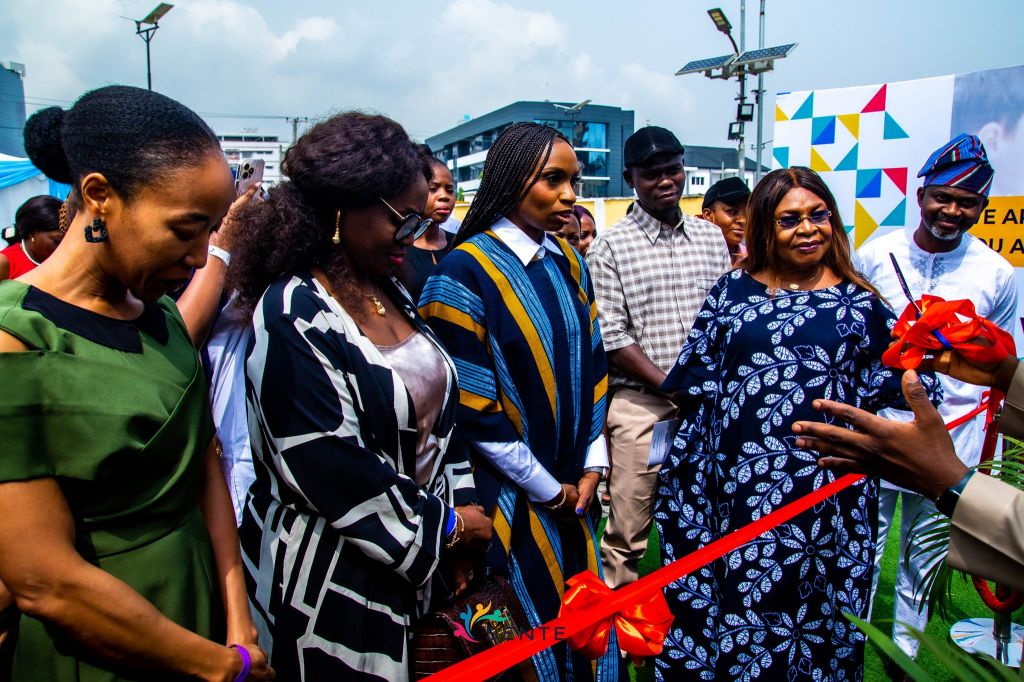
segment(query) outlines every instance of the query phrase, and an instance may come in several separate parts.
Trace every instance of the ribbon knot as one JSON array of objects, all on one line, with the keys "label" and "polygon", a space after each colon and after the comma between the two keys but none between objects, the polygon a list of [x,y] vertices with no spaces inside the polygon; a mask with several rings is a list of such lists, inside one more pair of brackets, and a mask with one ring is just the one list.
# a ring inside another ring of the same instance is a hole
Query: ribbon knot
[{"label": "ribbon knot", "polygon": [[[615,628],[618,634],[618,646],[631,656],[632,660],[638,664],[645,658],[659,654],[674,618],[660,589],[641,597],[626,608],[587,626],[568,638],[569,645],[591,659],[598,659],[607,650],[611,629]],[[567,580],[568,589],[563,598],[559,616],[581,611],[605,601],[613,596],[614,592],[599,578],[591,572],[583,572]]]},{"label": "ribbon knot", "polygon": [[[897,339],[882,356],[883,363],[891,367],[906,369],[917,369],[927,352],[945,348],[933,332],[938,331],[949,343],[955,351],[968,360],[980,364],[995,364],[1016,351],[1013,337],[993,323],[977,315],[974,305],[970,300],[946,301],[942,298],[925,294],[921,298],[920,304],[922,313],[919,319],[913,305],[908,305],[892,330]],[[988,345],[976,341],[983,338]]]}]

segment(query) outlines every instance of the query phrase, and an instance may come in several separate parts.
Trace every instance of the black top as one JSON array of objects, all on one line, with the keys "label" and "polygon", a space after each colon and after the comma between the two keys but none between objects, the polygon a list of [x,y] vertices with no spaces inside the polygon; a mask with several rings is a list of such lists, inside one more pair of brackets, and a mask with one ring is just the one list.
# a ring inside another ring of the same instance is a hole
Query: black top
[{"label": "black top", "polygon": [[455,236],[441,229],[441,231],[445,238],[445,246],[439,250],[424,249],[413,246],[407,249],[405,259],[397,274],[398,278],[410,294],[412,300],[418,304],[423,287],[434,268],[451,250]]},{"label": "black top", "polygon": [[168,340],[168,330],[163,312],[155,301],[145,301],[143,314],[133,320],[123,320],[109,317],[64,301],[31,285],[24,297],[22,308],[37,312],[56,325],[93,342],[113,349],[128,352],[141,353],[143,349],[139,334],[140,330],[154,338],[163,346]]}]

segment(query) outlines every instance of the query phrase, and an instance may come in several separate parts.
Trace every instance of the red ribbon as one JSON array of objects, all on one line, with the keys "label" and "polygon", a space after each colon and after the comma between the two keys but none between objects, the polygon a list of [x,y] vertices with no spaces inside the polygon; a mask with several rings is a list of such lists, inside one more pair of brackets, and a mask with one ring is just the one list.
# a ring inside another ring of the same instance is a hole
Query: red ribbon
[{"label": "red ribbon", "polygon": [[[923,295],[920,304],[923,311],[919,319],[913,305],[908,305],[899,319],[893,332],[897,339],[883,356],[883,362],[889,366],[907,369],[916,369],[927,352],[944,348],[941,343],[931,332],[938,330],[958,354],[969,360],[982,364],[993,364],[1016,352],[1013,336],[977,314],[970,300],[946,301],[938,297]],[[972,582],[983,603],[994,612],[1004,614],[1012,612],[1024,605],[1024,593],[999,585],[993,590],[987,581],[972,575]],[[980,459],[981,464],[991,460],[994,455],[998,433],[992,427],[995,413],[1005,396],[1000,392],[993,390],[990,395],[987,391],[979,408],[947,425],[948,431],[967,421],[984,409],[988,410],[985,427],[986,434]],[[986,339],[990,345],[983,345],[973,341],[980,337]]]},{"label": "red ribbon", "polygon": [[[662,592],[658,591],[639,599],[625,610],[589,625],[568,638],[570,646],[591,659],[597,659],[606,652],[612,626],[617,630],[619,648],[628,653],[637,665],[645,658],[659,654],[674,619]],[[569,579],[568,584],[569,589],[563,597],[559,617],[578,612],[609,598],[614,593],[604,582],[593,573],[583,572]]]},{"label": "red ribbon", "polygon": [[[597,658],[606,651],[611,628],[616,627],[620,647],[635,657],[660,653],[673,619],[662,592],[664,587],[724,556],[863,479],[862,475],[848,474],[695,551],[618,590],[610,590],[593,574],[585,572],[572,577],[557,618],[521,635],[520,639],[506,642],[473,656],[429,677],[429,682],[473,682],[494,676],[565,639],[590,658]],[[994,363],[1015,351],[1012,336],[976,314],[970,301],[947,301],[926,295],[922,303],[924,314],[914,322],[916,311],[911,307],[904,311],[894,331],[900,337],[882,357],[888,366],[912,369],[918,366],[926,352],[944,347],[930,332],[937,328],[961,355],[977,362]],[[996,397],[946,426],[952,429],[988,409],[991,416],[1002,396]],[[979,336],[988,340],[992,346],[982,346],[971,341]]]},{"label": "red ribbon", "polygon": [[[938,330],[956,351],[967,360],[981,364],[995,364],[1015,351],[1013,336],[989,321],[977,315],[973,303],[968,300],[945,301],[941,298],[925,294],[919,303],[923,313],[918,317],[916,309],[909,304],[896,323],[893,333],[898,339],[883,355],[882,360],[887,366],[905,369],[917,369],[926,353],[945,348],[932,332]],[[983,345],[974,341],[979,337],[984,339],[991,345]]]},{"label": "red ribbon", "polygon": [[630,614],[637,602],[644,602],[661,593],[664,587],[751,541],[863,479],[862,475],[848,474],[798,499],[779,508],[758,520],[740,528],[688,555],[651,573],[628,586],[612,591],[604,597],[580,605],[579,610],[561,614],[555,619],[521,635],[520,639],[506,642],[475,655],[427,678],[432,682],[474,682],[491,677],[523,661],[541,651],[619,613]]}]

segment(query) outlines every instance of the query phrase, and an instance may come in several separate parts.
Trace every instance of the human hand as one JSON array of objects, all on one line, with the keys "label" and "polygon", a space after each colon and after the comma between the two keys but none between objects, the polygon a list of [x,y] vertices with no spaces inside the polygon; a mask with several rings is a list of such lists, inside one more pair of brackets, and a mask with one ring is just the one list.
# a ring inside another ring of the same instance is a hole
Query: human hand
[{"label": "human hand", "polygon": [[237,197],[231,204],[218,229],[210,234],[210,244],[231,251],[237,223],[234,219],[240,209],[250,201],[261,188],[261,183],[249,187],[246,191]]},{"label": "human hand", "polygon": [[562,491],[550,500],[546,501],[543,506],[552,511],[568,516],[574,517],[579,498],[579,492],[577,486],[567,483],[561,483]]},{"label": "human hand", "polygon": [[945,490],[959,481],[967,471],[956,455],[952,441],[939,414],[928,398],[926,392],[915,371],[909,370],[903,374],[902,385],[905,400],[916,416],[912,422],[899,422],[885,419],[845,404],[827,400],[814,400],[813,407],[852,426],[852,431],[839,425],[802,421],[796,422],[792,428],[799,436],[796,440],[797,447],[815,450],[824,455],[817,463],[821,466],[842,473],[862,473],[883,478],[897,485],[920,493],[932,499],[938,498]]},{"label": "human hand", "polygon": [[232,653],[229,668],[217,679],[233,681],[238,678],[244,667],[242,649],[248,654],[250,662],[249,671],[245,679],[260,682],[275,680],[275,672],[269,664],[267,655],[257,644],[236,644],[228,650]]},{"label": "human hand", "polygon": [[574,508],[576,516],[581,517],[587,513],[596,493],[596,490],[600,482],[600,474],[593,472],[587,472],[582,476],[577,487],[578,493],[578,499]]},{"label": "human hand", "polygon": [[464,505],[454,509],[462,519],[464,526],[459,539],[459,544],[472,548],[484,548],[490,543],[493,533],[493,522],[486,514],[484,508],[478,505]]},{"label": "human hand", "polygon": [[[986,364],[969,360],[954,350],[945,350],[933,357],[924,359],[918,369],[932,370],[971,384],[992,387],[1004,393],[1007,392],[1019,362],[1011,353],[998,362]],[[971,341],[980,345],[990,345],[987,340],[979,337]]]}]

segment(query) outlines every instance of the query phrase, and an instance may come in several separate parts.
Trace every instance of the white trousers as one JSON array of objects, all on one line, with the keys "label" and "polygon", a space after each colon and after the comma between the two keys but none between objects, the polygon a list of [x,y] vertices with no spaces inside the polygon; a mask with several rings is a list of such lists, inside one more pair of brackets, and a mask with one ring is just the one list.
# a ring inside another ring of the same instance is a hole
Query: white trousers
[{"label": "white trousers", "polygon": [[[902,505],[898,565],[895,583],[893,639],[900,648],[911,657],[916,657],[919,643],[908,631],[907,625],[924,632],[928,619],[927,607],[919,611],[921,599],[915,594],[921,592],[921,580],[931,567],[946,556],[946,546],[942,547],[927,555],[915,555],[907,562],[907,546],[916,530],[930,520],[941,516],[933,502],[921,495],[880,487],[879,504],[879,523],[871,595],[872,611],[886,542],[893,518],[897,501],[902,495]],[[873,616],[869,610],[868,621]]]}]

